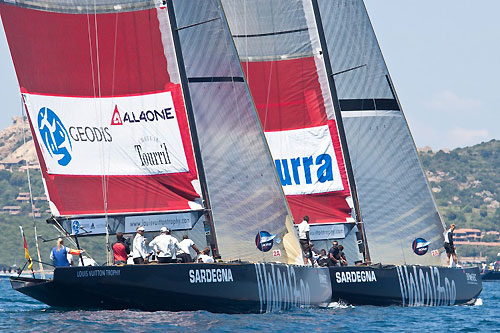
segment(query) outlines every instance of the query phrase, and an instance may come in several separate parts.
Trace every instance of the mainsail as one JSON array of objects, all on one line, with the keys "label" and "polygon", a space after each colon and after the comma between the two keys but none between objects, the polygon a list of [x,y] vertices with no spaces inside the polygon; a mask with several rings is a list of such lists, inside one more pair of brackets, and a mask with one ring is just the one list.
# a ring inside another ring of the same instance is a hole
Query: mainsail
[{"label": "mainsail", "polygon": [[223,0],[231,31],[273,156],[278,174],[296,223],[300,223],[304,215],[308,215],[312,225],[339,223],[351,223],[355,221],[351,215],[352,203],[351,194],[331,91],[333,88],[329,82],[321,49],[318,31],[311,1],[263,1]]},{"label": "mainsail", "polygon": [[[430,254],[432,250],[442,249],[443,241],[443,225],[429,187],[411,135],[362,0],[317,0],[319,6],[339,100],[352,163],[360,207],[370,248],[372,262],[420,264],[440,264],[440,258]],[[417,238],[423,238],[430,242],[428,254],[422,256],[416,255],[412,249],[412,243]]]},{"label": "mainsail", "polygon": [[55,216],[99,216],[111,214],[122,215],[137,219],[140,214],[204,211],[208,221],[205,230],[211,237],[212,246],[224,260],[273,261],[300,263],[301,257],[286,203],[238,59],[220,4],[214,1],[133,1],[17,1],[16,5],[0,3],[2,18],[28,114],[52,211]]}]

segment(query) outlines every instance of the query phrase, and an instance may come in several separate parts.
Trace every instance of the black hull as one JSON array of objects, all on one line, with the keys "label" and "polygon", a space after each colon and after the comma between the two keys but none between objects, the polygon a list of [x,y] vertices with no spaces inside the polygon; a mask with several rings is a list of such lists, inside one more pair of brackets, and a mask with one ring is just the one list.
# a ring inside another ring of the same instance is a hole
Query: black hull
[{"label": "black hull", "polygon": [[427,306],[470,304],[476,300],[483,288],[478,268],[465,269],[419,266],[390,266],[314,268],[279,264],[166,264],[162,265],[145,265],[55,268],[53,280],[22,278],[11,278],[12,288],[53,307],[78,309],[137,309],[149,311],[163,310],[170,311],[191,311],[202,310],[227,313],[259,313],[284,310],[305,306],[325,306],[333,300],[355,305],[374,305]]},{"label": "black hull", "polygon": [[500,281],[500,271],[487,271],[481,274],[482,281]]},{"label": "black hull", "polygon": [[482,282],[478,268],[470,268],[464,269],[440,267],[418,266],[408,266],[340,267],[330,267],[333,300],[355,305],[373,305],[386,306],[390,305],[411,306],[433,306],[467,304],[473,304],[482,290]]},{"label": "black hull", "polygon": [[302,306],[323,306],[329,303],[331,296],[331,289],[328,268],[313,268],[275,264],[162,264],[158,265],[141,265],[94,267],[68,267],[55,269],[53,280],[11,279],[12,288],[53,307],[85,309],[137,309],[149,311],[163,310],[168,311],[189,311],[204,310],[212,312],[235,313],[258,313],[289,309]]}]

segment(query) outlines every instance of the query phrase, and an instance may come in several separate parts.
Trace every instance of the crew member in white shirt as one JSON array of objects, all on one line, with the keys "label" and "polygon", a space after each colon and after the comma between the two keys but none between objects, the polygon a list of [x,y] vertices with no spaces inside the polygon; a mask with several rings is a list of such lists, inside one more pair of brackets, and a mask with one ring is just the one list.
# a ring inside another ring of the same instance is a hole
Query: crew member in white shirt
[{"label": "crew member in white shirt", "polygon": [[171,236],[171,233],[169,229],[163,226],[160,230],[161,234],[153,239],[149,244],[150,247],[154,247],[157,249],[158,263],[176,263],[176,251],[180,249],[178,240],[175,237]]},{"label": "crew member in white shirt", "polygon": [[183,263],[189,263],[193,262],[193,260],[190,254],[190,248],[193,248],[195,252],[196,252],[198,256],[200,253],[199,249],[197,247],[194,242],[190,239],[189,238],[187,234],[185,234],[184,236],[183,234],[183,239],[179,244],[179,248],[180,248],[177,252],[177,258],[181,259],[182,264]]},{"label": "crew member in white shirt", "polygon": [[303,252],[304,261],[304,265],[308,265],[308,259],[313,267],[314,266],[314,262],[312,257],[312,253],[310,245],[311,245],[309,234],[310,228],[308,223],[309,219],[309,217],[308,216],[304,216],[303,220],[298,226],[298,231],[300,244]]},{"label": "crew member in white shirt", "polygon": [[209,255],[210,251],[210,249],[211,248],[207,247],[205,249],[201,251],[201,253],[198,257],[198,262],[201,263],[214,263],[214,259]]},{"label": "crew member in white shirt", "polygon": [[139,225],[136,229],[137,233],[135,237],[134,236],[133,247],[133,258],[134,264],[143,264],[147,263],[148,253],[146,246],[146,239],[144,236],[145,228]]}]

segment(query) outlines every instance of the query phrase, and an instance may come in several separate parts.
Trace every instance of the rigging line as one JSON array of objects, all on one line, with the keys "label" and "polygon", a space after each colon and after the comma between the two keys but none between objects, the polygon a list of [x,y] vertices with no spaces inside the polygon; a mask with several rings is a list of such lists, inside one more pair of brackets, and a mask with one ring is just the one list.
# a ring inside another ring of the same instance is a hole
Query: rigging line
[{"label": "rigging line", "polygon": [[[34,205],[32,189],[30,175],[29,166],[27,158],[25,160],[26,169],[27,173],[28,185],[30,199],[31,209],[33,220],[34,230],[35,244],[37,252],[39,268],[40,269],[41,277],[45,280],[45,275],[42,262],[41,263],[41,258],[38,240],[37,223],[36,225],[35,209]],[[23,142],[23,146],[26,146],[26,140],[24,114],[24,99],[21,93],[21,114],[22,128]]]},{"label": "rigging line", "polygon": [[[110,249],[109,230],[108,207],[108,199],[107,186],[106,181],[107,181],[105,169],[105,154],[103,145],[100,145],[101,159],[101,165],[102,171],[101,182],[104,205],[104,211],[106,223],[106,240],[107,264],[110,265]],[[94,25],[95,33],[96,49],[97,71],[97,78],[98,98],[99,96],[98,104],[98,108],[95,110],[98,111],[98,118],[102,125],[101,99],[102,95],[101,88],[100,62],[99,41],[98,27],[97,16],[97,7],[96,0],[94,0]],[[116,58],[113,58],[114,62],[115,62]],[[115,39],[116,41],[116,34]]]}]

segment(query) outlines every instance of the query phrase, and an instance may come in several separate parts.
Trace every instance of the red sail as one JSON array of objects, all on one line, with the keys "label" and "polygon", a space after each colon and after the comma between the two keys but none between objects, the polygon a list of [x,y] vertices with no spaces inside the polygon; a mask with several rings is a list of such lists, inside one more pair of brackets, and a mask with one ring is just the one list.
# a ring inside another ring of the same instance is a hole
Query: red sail
[{"label": "red sail", "polygon": [[169,25],[161,25],[160,21],[169,19],[165,8],[116,13],[76,14],[50,12],[0,4],[0,12],[25,103],[53,214],[62,216],[71,215],[114,213],[159,212],[199,209],[200,194],[195,190],[198,179],[190,134]]}]

